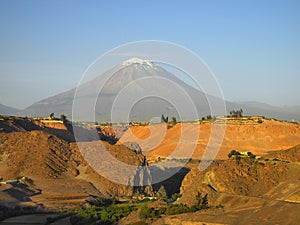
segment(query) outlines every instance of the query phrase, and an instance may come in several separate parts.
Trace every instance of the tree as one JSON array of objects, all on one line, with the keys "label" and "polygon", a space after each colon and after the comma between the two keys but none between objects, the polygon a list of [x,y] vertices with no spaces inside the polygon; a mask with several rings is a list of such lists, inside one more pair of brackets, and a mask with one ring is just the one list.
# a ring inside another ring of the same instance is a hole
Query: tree
[{"label": "tree", "polygon": [[256,157],[252,152],[248,152],[247,154],[251,160],[255,159]]},{"label": "tree", "polygon": [[176,117],[172,117],[172,124],[174,125],[178,124],[177,123]]},{"label": "tree", "polygon": [[161,118],[161,122],[168,123],[168,116],[166,117],[162,114]]},{"label": "tree", "polygon": [[239,111],[239,117],[242,117],[243,115],[243,110],[241,108]]},{"label": "tree", "polygon": [[66,122],[67,121],[67,117],[63,114],[61,114],[60,119],[61,121]]},{"label": "tree", "polygon": [[239,110],[234,110],[230,111],[230,116],[233,117],[243,117],[243,110],[241,109]]},{"label": "tree", "polygon": [[54,115],[53,111],[50,115],[50,118],[53,119],[54,117]]},{"label": "tree", "polygon": [[240,152],[236,151],[237,150],[232,150],[228,155],[229,160],[233,155],[239,156],[240,154],[241,156]]}]

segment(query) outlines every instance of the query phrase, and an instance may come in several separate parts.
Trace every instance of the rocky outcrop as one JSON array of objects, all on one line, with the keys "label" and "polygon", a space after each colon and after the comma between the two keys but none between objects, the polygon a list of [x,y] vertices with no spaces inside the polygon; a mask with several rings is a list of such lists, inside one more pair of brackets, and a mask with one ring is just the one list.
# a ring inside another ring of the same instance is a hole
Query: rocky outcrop
[{"label": "rocky outcrop", "polygon": [[281,183],[291,180],[296,180],[300,178],[299,173],[299,166],[295,163],[290,165],[288,162],[275,159],[262,159],[251,161],[250,158],[242,158],[239,160],[235,159],[213,162],[211,166],[205,171],[199,171],[197,166],[193,167],[192,171],[185,177],[182,183],[181,190],[183,196],[182,200],[187,203],[193,202],[197,193],[208,194],[210,202],[214,202],[222,193],[237,195],[257,197],[262,196]]}]

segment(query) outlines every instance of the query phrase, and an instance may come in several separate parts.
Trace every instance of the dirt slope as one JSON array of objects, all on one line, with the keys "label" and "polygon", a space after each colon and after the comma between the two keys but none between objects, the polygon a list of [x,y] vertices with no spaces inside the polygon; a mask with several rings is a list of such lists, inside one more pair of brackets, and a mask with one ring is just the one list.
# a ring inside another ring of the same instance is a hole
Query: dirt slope
[{"label": "dirt slope", "polygon": [[[90,195],[97,196],[131,196],[134,191],[142,191],[136,190],[131,186],[123,185],[111,182],[94,171],[85,161],[77,147],[76,143],[70,144],[52,134],[39,130],[20,132],[0,133],[0,175],[4,180],[13,179],[19,176],[25,176],[31,178],[34,182],[36,188],[42,190],[41,194],[31,198],[36,202],[51,207],[57,207],[57,203],[61,206],[66,205],[66,201],[73,201],[73,205],[83,201]],[[107,143],[103,143],[109,153],[121,161],[134,165],[142,165],[144,162],[144,157],[141,153],[135,152],[122,145],[114,146]],[[151,188],[146,191],[151,192]],[[93,145],[93,141],[89,144]]]}]

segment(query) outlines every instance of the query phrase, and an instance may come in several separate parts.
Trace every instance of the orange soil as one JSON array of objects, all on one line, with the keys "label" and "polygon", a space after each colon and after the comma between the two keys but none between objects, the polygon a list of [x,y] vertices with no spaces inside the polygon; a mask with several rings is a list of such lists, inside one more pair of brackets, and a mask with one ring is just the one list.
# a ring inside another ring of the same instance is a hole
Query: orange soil
[{"label": "orange soil", "polygon": [[[230,151],[234,149],[240,151],[250,151],[255,154],[260,155],[268,151],[286,149],[294,146],[300,144],[300,125],[298,124],[270,120],[266,120],[261,124],[226,124],[225,134],[222,140],[222,129],[223,125],[219,124],[194,124],[188,123],[178,124],[168,130],[164,124],[159,124],[148,126],[134,126],[127,130],[118,143],[131,142],[136,142],[140,144],[145,155],[150,159],[154,159],[158,157],[185,157],[202,158],[204,151],[213,156],[214,152],[217,152],[217,159],[225,159]],[[209,137],[212,133],[212,126],[214,126],[214,137]],[[210,145],[208,145],[209,139],[212,138]],[[218,142],[220,142],[220,148],[218,148]]]}]

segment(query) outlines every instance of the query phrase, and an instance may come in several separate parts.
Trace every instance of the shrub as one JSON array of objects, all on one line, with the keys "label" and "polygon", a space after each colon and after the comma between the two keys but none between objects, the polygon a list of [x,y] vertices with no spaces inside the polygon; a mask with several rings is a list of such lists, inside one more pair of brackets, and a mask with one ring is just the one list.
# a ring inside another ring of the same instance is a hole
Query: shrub
[{"label": "shrub", "polygon": [[172,117],[172,124],[174,125],[178,124],[177,123],[176,117]]},{"label": "shrub", "polygon": [[233,155],[238,156],[242,155],[239,153],[241,152],[235,151],[237,150],[232,150],[228,155],[229,160]]},{"label": "shrub", "polygon": [[190,212],[190,208],[186,205],[182,204],[178,204],[173,205],[170,205],[170,206],[166,208],[165,214],[168,215],[172,215],[184,213]]},{"label": "shrub", "polygon": [[182,196],[180,193],[174,193],[171,197],[171,198],[173,202],[175,201]]},{"label": "shrub", "polygon": [[146,206],[144,207],[142,207],[139,215],[141,219],[147,219],[152,217],[154,217],[152,216],[156,214],[152,212],[155,210],[153,208],[149,208]]}]

